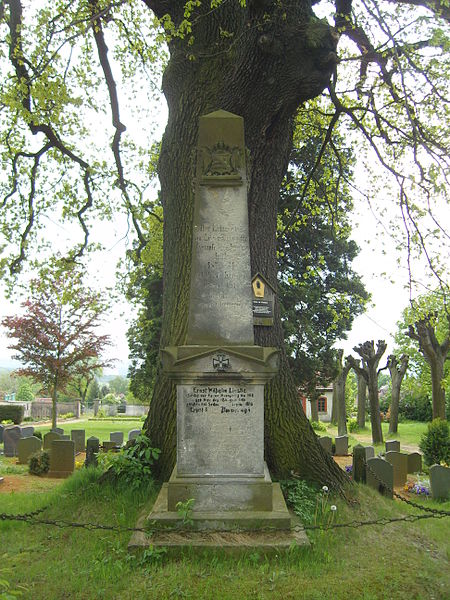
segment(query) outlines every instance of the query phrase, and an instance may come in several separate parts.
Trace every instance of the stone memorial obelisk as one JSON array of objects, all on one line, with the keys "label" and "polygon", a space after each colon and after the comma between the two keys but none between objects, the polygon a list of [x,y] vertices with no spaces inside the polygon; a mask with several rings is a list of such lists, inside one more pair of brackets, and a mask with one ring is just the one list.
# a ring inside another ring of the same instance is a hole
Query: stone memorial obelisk
[{"label": "stone memorial obelisk", "polygon": [[243,118],[221,110],[200,118],[198,140],[189,317],[186,345],[164,348],[162,353],[163,369],[177,384],[177,462],[169,482],[165,483],[148,520],[170,524],[180,522],[176,504],[193,499],[192,517],[195,529],[256,529],[267,526],[283,529],[290,527],[291,520],[278,485],[272,483],[264,458],[264,386],[278,371],[278,350],[274,348],[254,345],[244,133]]}]

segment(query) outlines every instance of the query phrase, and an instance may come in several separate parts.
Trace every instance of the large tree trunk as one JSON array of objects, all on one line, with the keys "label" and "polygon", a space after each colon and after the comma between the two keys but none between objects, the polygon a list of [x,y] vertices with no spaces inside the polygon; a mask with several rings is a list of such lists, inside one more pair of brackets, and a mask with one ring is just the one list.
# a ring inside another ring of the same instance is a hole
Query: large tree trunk
[{"label": "large tree trunk", "polygon": [[[199,117],[214,110],[223,109],[242,116],[244,120],[246,145],[248,149],[248,201],[251,263],[252,273],[260,272],[275,286],[277,277],[276,245],[277,204],[281,182],[287,166],[292,143],[293,117],[300,103],[319,94],[328,82],[334,61],[334,42],[327,28],[322,25],[310,47],[307,41],[311,15],[307,2],[289,3],[285,10],[288,19],[274,13],[270,29],[275,35],[266,34],[260,3],[249,1],[245,10],[237,2],[225,3],[216,11],[201,7],[205,14],[195,20],[193,45],[188,46],[185,40],[175,39],[170,46],[171,57],[163,79],[163,88],[169,107],[169,119],[164,136],[160,155],[159,172],[164,213],[164,288],[161,345],[183,345],[186,338],[192,235],[194,161]],[[341,485],[345,478],[333,462],[322,450],[303,412],[285,355],[281,354],[280,374],[265,387],[265,455],[270,469],[277,476],[287,476],[293,470],[306,477],[335,486]],[[176,430],[174,385],[161,373],[158,378],[145,427],[155,446],[161,448],[160,475],[167,478],[174,464]],[[283,332],[276,305],[274,327],[255,327],[255,344],[283,347]],[[172,9],[172,2],[147,2],[159,16]],[[230,33],[232,37],[220,37],[219,28]],[[172,14],[175,22],[182,17]],[[196,60],[189,60],[188,55],[194,55]]]},{"label": "large tree trunk", "polygon": [[346,383],[347,377],[351,366],[347,361],[345,365],[342,366],[343,350],[339,350],[339,371],[333,383],[334,395],[334,399],[333,404],[336,403],[336,412],[338,428],[338,436],[347,435],[347,420],[345,399]]},{"label": "large tree trunk", "polygon": [[398,429],[398,425],[399,403],[401,384],[407,369],[409,357],[405,355],[402,356],[399,363],[395,355],[389,355],[387,365],[389,369],[391,377],[391,400],[390,409],[389,430],[389,434],[397,433]]},{"label": "large tree trunk", "polygon": [[365,378],[357,372],[357,401],[358,405],[357,408],[357,420],[358,428],[364,428],[365,426],[366,401],[367,395],[367,386]]}]

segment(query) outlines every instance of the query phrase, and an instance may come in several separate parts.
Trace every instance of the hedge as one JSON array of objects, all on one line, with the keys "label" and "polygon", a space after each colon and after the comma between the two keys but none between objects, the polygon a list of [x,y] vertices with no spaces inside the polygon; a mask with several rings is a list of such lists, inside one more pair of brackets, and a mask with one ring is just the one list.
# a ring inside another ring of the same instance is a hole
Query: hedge
[{"label": "hedge", "polygon": [[16,424],[20,424],[22,422],[24,414],[24,407],[21,405],[15,405],[12,404],[8,405],[0,405],[0,422],[4,421],[11,420]]}]

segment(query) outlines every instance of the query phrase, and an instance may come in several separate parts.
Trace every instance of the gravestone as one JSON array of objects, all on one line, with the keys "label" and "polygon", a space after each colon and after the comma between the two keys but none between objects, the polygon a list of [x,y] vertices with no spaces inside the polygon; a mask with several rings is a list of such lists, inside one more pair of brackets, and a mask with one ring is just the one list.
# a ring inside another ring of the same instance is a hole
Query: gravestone
[{"label": "gravestone", "polygon": [[408,473],[420,473],[422,470],[422,456],[419,452],[415,452],[407,455],[407,469]]},{"label": "gravestone", "polygon": [[344,436],[337,436],[335,439],[335,455],[338,456],[344,456],[348,455],[348,439],[349,439],[347,435],[342,435]]},{"label": "gravestone", "polygon": [[128,434],[128,441],[133,440],[141,434],[141,430],[139,429],[133,429],[135,430],[130,430]]},{"label": "gravestone", "polygon": [[118,449],[116,442],[112,441],[104,441],[102,445],[103,452],[116,451],[116,449]]},{"label": "gravestone", "polygon": [[32,426],[24,426],[26,427],[21,427],[21,437],[23,438],[30,437],[34,435],[34,427]]},{"label": "gravestone", "polygon": [[364,483],[366,482],[366,449],[361,445],[359,444],[353,447],[352,475],[354,481]]},{"label": "gravestone", "polygon": [[61,436],[60,434],[60,439],[63,440],[71,440],[71,436],[68,434],[62,434]]},{"label": "gravestone", "polygon": [[75,443],[71,440],[54,439],[51,443],[50,454],[50,465],[48,475],[49,477],[58,478],[65,478],[71,475],[75,468]]},{"label": "gravestone", "polygon": [[367,460],[366,479],[367,484],[378,491],[383,495],[390,498],[393,498],[393,466],[387,461],[381,458],[375,457]]},{"label": "gravestone", "polygon": [[86,444],[86,454],[85,465],[86,467],[93,466],[97,466],[98,462],[97,456],[100,450],[100,441],[96,436],[92,436],[87,439]]},{"label": "gravestone", "polygon": [[177,463],[168,484],[162,490],[149,519],[166,523],[181,521],[176,511],[176,503],[194,499],[192,516],[196,529],[211,528],[229,529],[268,526],[287,528],[291,522],[284,500],[273,510],[279,487],[272,483],[264,458],[264,384],[278,372],[278,351],[274,348],[255,346],[254,341],[253,314],[248,225],[247,190],[243,118],[224,111],[218,111],[200,118],[198,144],[192,246],[190,295],[186,346],[162,348],[163,370],[177,384]]},{"label": "gravestone", "polygon": [[54,440],[60,440],[62,436],[58,433],[53,431],[49,431],[51,432],[46,433],[43,438],[43,449],[46,450],[51,450],[51,445]]},{"label": "gravestone", "polygon": [[110,441],[115,443],[117,447],[118,446],[122,446],[123,444],[124,435],[123,432],[118,431],[116,432],[111,432],[110,435]]},{"label": "gravestone", "polygon": [[18,463],[21,464],[27,464],[29,459],[31,455],[38,451],[42,449],[42,441],[38,438],[33,436],[29,436],[31,437],[20,438],[17,445]]},{"label": "gravestone", "polygon": [[74,441],[75,445],[75,452],[77,453],[86,451],[85,450],[85,430],[83,429],[73,429],[75,430],[71,430],[71,440]]},{"label": "gravestone", "polygon": [[50,430],[52,432],[60,434],[58,435],[63,435],[64,433],[64,429],[59,427],[55,427]]},{"label": "gravestone", "polygon": [[402,487],[406,484],[408,469],[408,455],[406,454],[394,451],[390,451],[385,453],[385,460],[390,463],[393,467],[393,479],[394,487]]},{"label": "gravestone", "polygon": [[318,438],[318,440],[323,449],[331,455],[332,453],[332,438],[328,436],[323,436]]},{"label": "gravestone", "polygon": [[373,446],[366,446],[368,447],[364,447],[365,453],[365,458],[366,462],[369,458],[371,458],[375,457],[375,450]]},{"label": "gravestone", "polygon": [[385,449],[386,453],[390,451],[393,451],[400,452],[400,442],[396,440],[385,441]]},{"label": "gravestone", "polygon": [[4,451],[4,455],[7,457],[12,457],[17,456],[17,448],[18,440],[21,439],[21,428],[18,426],[9,426],[4,429],[3,435]]},{"label": "gravestone", "polygon": [[0,444],[3,443],[3,432],[5,428],[5,426],[1,424],[0,425]]},{"label": "gravestone", "polygon": [[450,468],[435,464],[430,469],[430,479],[431,491],[433,499],[444,499],[442,500],[450,499]]}]

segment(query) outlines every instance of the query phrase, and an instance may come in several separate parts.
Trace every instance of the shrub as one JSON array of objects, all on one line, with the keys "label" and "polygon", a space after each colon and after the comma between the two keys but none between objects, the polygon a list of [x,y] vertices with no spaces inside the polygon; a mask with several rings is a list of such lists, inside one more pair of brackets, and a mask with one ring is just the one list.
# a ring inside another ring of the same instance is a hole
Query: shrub
[{"label": "shrub", "polygon": [[318,422],[314,421],[311,421],[311,425],[314,430],[319,431],[327,431],[326,425],[323,423],[319,421]]},{"label": "shrub", "polygon": [[297,479],[291,479],[279,482],[286,500],[296,514],[301,518],[302,522],[308,524],[313,522],[316,508],[318,491],[315,487],[313,487],[303,480]]},{"label": "shrub", "polygon": [[33,454],[30,458],[28,463],[29,465],[29,474],[41,475],[49,471],[50,461],[50,453],[46,450],[42,450]]},{"label": "shrub", "polygon": [[63,420],[68,419],[76,417],[75,416],[73,412],[69,412],[67,413],[61,414],[60,413],[59,418]]},{"label": "shrub", "polygon": [[349,432],[353,432],[358,430],[358,423],[356,418],[352,418],[347,421],[347,428]]},{"label": "shrub", "polygon": [[38,438],[42,440],[43,439],[42,432],[38,431],[34,431],[33,436]]},{"label": "shrub", "polygon": [[14,424],[19,424],[22,422],[24,414],[24,410],[23,406],[11,404],[12,405],[0,405],[0,422],[7,420],[12,420]]},{"label": "shrub", "polygon": [[437,418],[428,424],[428,431],[422,435],[419,446],[423,453],[425,462],[429,466],[442,463],[441,461],[448,464],[450,460],[450,441],[449,426],[447,421]]},{"label": "shrub", "polygon": [[399,416],[404,419],[427,422],[432,420],[432,407],[430,398],[426,396],[420,396],[413,394],[407,394],[401,398],[399,404]]}]

